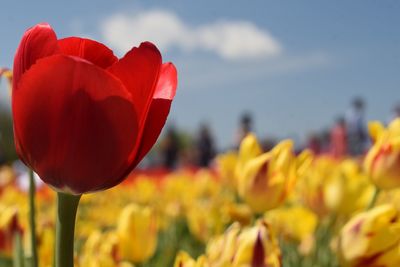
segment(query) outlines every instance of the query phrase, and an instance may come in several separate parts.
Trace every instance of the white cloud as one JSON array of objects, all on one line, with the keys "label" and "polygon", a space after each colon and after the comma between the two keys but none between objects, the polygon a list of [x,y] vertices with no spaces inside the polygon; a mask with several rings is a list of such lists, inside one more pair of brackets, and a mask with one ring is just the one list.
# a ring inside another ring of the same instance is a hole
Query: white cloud
[{"label": "white cloud", "polygon": [[258,27],[252,23],[247,21],[219,21],[194,27],[188,25],[173,13],[165,10],[153,10],[146,11],[130,16],[126,14],[116,14],[109,17],[101,24],[101,33],[106,42],[116,49],[121,52],[126,52],[133,46],[145,40],[153,42],[163,51],[175,48],[188,52],[199,51],[208,51],[213,52],[225,59],[234,60],[259,58],[279,55],[282,50],[281,44],[266,30]]},{"label": "white cloud", "polygon": [[315,52],[310,52],[300,55],[284,55],[266,61],[252,62],[224,62],[215,58],[181,58],[175,61],[176,65],[180,67],[180,86],[183,88],[189,88],[193,90],[199,90],[203,91],[207,89],[213,90],[217,88],[232,90],[232,88],[247,88],[242,85],[255,82],[261,84],[266,80],[278,77],[288,77],[292,74],[318,70],[334,66],[337,62],[329,55],[320,51]]}]

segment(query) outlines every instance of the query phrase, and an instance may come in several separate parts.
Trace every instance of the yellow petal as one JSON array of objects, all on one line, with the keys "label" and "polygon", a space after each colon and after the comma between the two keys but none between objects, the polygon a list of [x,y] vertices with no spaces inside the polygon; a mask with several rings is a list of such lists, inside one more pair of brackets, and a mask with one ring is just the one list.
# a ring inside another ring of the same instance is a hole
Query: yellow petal
[{"label": "yellow petal", "polygon": [[377,121],[373,121],[368,123],[368,131],[371,137],[374,142],[379,138],[384,131],[385,130],[384,127],[381,122]]}]

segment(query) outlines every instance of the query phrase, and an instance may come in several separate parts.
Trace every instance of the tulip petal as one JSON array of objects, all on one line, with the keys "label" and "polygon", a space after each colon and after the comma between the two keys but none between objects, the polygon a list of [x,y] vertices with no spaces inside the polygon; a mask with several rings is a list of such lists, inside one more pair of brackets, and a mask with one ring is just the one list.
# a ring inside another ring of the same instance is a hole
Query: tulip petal
[{"label": "tulip petal", "polygon": [[175,97],[177,86],[177,71],[174,65],[170,62],[166,63],[164,63],[161,68],[160,75],[157,84],[155,92],[153,98],[156,99],[166,99],[171,100]]},{"label": "tulip petal", "polygon": [[119,60],[113,53],[113,51],[104,45],[96,41],[84,38],[74,37],[70,37],[58,40],[58,44],[60,48],[62,54],[80,57],[102,68],[107,68]]},{"label": "tulip petal", "polygon": [[146,123],[144,127],[142,136],[142,140],[139,144],[139,148],[135,154],[136,155],[132,162],[130,158],[131,165],[126,171],[118,180],[113,180],[105,186],[112,187],[120,183],[140,162],[143,158],[149,151],[155,143],[157,139],[160,134],[170,110],[172,100],[162,99],[153,99],[147,118]]},{"label": "tulip petal", "polygon": [[19,89],[13,95],[13,111],[16,135],[24,152],[25,160],[39,175],[44,181],[59,190],[78,194],[91,191],[105,189],[104,185],[114,179],[118,179],[126,170],[128,165],[126,160],[135,146],[138,133],[138,122],[130,94],[118,79],[96,66],[78,58],[62,55],[56,55],[38,61],[21,79]]},{"label": "tulip petal", "polygon": [[382,123],[378,121],[372,121],[368,123],[368,131],[373,142],[376,142],[383,133],[384,133],[385,129]]},{"label": "tulip petal", "polygon": [[160,75],[156,87],[149,111],[148,112],[143,130],[142,138],[137,151],[135,154],[136,155],[130,167],[124,175],[120,179],[109,184],[106,186],[113,186],[121,182],[130,172],[143,158],[153,146],[157,140],[165,123],[171,107],[172,99],[174,98],[177,86],[177,71],[175,67],[172,63],[164,63],[161,68]]},{"label": "tulip petal", "polygon": [[141,141],[139,150],[138,150],[134,164],[135,167],[154,145],[164,126],[169,113],[172,100],[175,96],[177,85],[177,71],[175,67],[172,63],[164,63],[162,66],[159,78],[149,112],[147,116]]},{"label": "tulip petal", "polygon": [[109,68],[109,72],[113,74],[118,78],[119,78],[132,95],[132,98],[139,121],[139,129],[142,130],[145,122],[146,116],[150,107],[155,90],[158,79],[161,66],[161,55],[157,48],[152,43],[146,42],[141,44],[138,48],[134,48],[127,53],[123,58]]},{"label": "tulip petal", "polygon": [[153,99],[145,126],[140,145],[139,149],[137,152],[134,163],[132,168],[137,165],[150,150],[152,148],[160,134],[162,129],[164,126],[171,107],[171,100],[163,99]]},{"label": "tulip petal", "polygon": [[16,53],[14,60],[13,75],[14,73],[13,82],[13,87],[15,91],[22,74],[26,71],[39,59],[58,53],[57,37],[55,33],[49,24],[43,23],[42,24],[38,24],[31,28],[26,31],[22,38]]},{"label": "tulip petal", "polygon": [[264,267],[265,265],[265,249],[263,243],[262,237],[260,231],[257,234],[257,236],[255,244],[253,249],[253,253],[251,261],[251,266],[254,267]]}]

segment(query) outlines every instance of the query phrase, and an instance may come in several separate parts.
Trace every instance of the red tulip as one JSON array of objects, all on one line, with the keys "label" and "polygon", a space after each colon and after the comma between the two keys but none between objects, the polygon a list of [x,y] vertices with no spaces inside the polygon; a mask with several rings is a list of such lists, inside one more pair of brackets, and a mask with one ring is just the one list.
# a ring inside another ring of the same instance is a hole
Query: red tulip
[{"label": "red tulip", "polygon": [[146,42],[132,49],[119,60],[108,47],[95,41],[77,37],[58,39],[49,24],[38,24],[25,32],[14,58],[12,104],[14,123],[15,144],[20,158],[38,174],[42,180],[59,191],[77,194],[107,189],[120,183],[148,152],[156,141],[165,123],[177,85],[177,71],[172,63],[162,64],[160,52],[153,44]]}]

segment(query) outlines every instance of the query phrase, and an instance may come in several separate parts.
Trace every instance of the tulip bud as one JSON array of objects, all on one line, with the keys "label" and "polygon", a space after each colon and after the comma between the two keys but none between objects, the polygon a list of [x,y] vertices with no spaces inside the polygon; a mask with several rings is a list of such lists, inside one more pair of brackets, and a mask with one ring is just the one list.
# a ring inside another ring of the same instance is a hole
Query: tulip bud
[{"label": "tulip bud", "polygon": [[21,231],[20,224],[19,226],[17,214],[17,209],[13,207],[0,206],[0,254],[11,255],[13,241],[15,233]]},{"label": "tulip bud", "polygon": [[47,224],[45,225],[41,225],[40,229],[38,229],[38,253],[41,265],[41,266],[45,266],[47,267],[52,266],[53,262],[53,257],[55,241],[54,243],[55,236],[53,224]]},{"label": "tulip bud", "polygon": [[235,176],[240,178],[243,174],[242,173],[244,169],[244,166],[251,160],[257,157],[262,154],[262,149],[257,140],[256,136],[253,134],[248,134],[242,141],[240,145],[235,171]]},{"label": "tulip bud", "polygon": [[239,223],[233,223],[225,232],[224,234],[215,237],[208,242],[206,249],[206,253],[207,257],[213,265],[218,266],[224,266],[224,264],[229,264],[231,260],[234,256],[236,249],[237,239],[240,232],[241,228]]},{"label": "tulip bud", "polygon": [[174,267],[210,267],[210,265],[208,264],[206,259],[205,256],[201,256],[196,260],[193,259],[190,255],[183,251],[180,251],[177,256],[175,260]]},{"label": "tulip bud", "polygon": [[118,252],[121,259],[131,261],[137,263],[143,262],[149,259],[154,253],[157,246],[157,235],[158,233],[156,216],[154,210],[148,206],[142,207],[136,204],[130,204],[123,209],[119,218],[117,227],[118,243]]},{"label": "tulip bud", "polygon": [[388,204],[376,207],[366,212],[361,213],[354,217],[345,225],[341,231],[339,241],[339,252],[340,258],[345,266],[378,266],[382,267],[391,266],[400,266],[400,252],[398,248],[400,244],[400,229],[399,212],[391,205]]},{"label": "tulip bud", "polygon": [[262,212],[279,206],[286,198],[293,187],[298,167],[298,163],[295,156],[292,151],[293,147],[293,143],[288,140],[281,142],[269,152],[259,155],[258,146],[254,137],[250,135],[244,139],[239,152],[239,162],[242,162],[237,167],[242,169],[237,169],[238,181],[238,193],[255,212]]},{"label": "tulip bud", "polygon": [[97,266],[101,267],[116,266],[121,266],[117,265],[116,252],[117,238],[114,232],[102,233],[98,231],[93,231],[87,239],[83,247],[82,253],[80,255],[79,262],[81,267],[88,266]]},{"label": "tulip bud", "polygon": [[370,134],[374,142],[373,146],[369,150],[364,162],[364,166],[368,175],[376,186],[382,189],[392,189],[400,186],[400,119],[395,119],[386,129],[378,122],[369,123],[369,128]]},{"label": "tulip bud", "polygon": [[368,178],[361,170],[360,166],[355,161],[348,159],[332,167],[330,176],[325,177],[324,192],[324,200],[327,206],[330,210],[340,214],[349,215],[352,213],[366,208],[370,202],[373,195],[374,189]]},{"label": "tulip bud", "polygon": [[266,222],[260,221],[255,227],[249,228],[242,231],[238,238],[238,242],[237,253],[233,261],[233,266],[237,267],[249,265],[253,267],[258,267],[267,266],[276,267],[281,266],[281,261],[280,250],[276,239],[272,234],[271,229]]},{"label": "tulip bud", "polygon": [[335,169],[338,163],[335,159],[327,156],[320,156],[314,158],[311,165],[309,167],[303,174],[299,176],[299,179],[296,185],[296,195],[300,200],[302,204],[316,213],[319,217],[323,217],[330,212],[325,201],[325,185],[328,179],[331,175],[333,169]]},{"label": "tulip bud", "polygon": [[224,266],[239,267],[243,266],[258,267],[266,266],[277,267],[281,267],[281,256],[279,247],[276,239],[269,225],[269,224],[262,220],[257,222],[255,226],[241,229],[238,224],[234,224],[221,236],[216,238],[207,245],[207,256],[212,266]]},{"label": "tulip bud", "polygon": [[241,224],[243,226],[249,225],[251,223],[253,216],[252,210],[251,209],[248,205],[244,204],[233,203],[229,202],[222,208],[222,213],[225,217],[226,222],[237,222]]},{"label": "tulip bud", "polygon": [[217,156],[216,160],[218,167],[219,173],[222,179],[223,183],[233,188],[236,184],[235,177],[235,167],[236,169],[238,155],[234,152],[227,152],[227,153]]},{"label": "tulip bud", "polygon": [[2,189],[13,182],[16,176],[16,175],[12,167],[7,166],[4,166],[0,167],[0,191],[1,193]]},{"label": "tulip bud", "polygon": [[[317,215],[310,210],[304,207],[300,206],[293,206],[291,207],[284,207],[266,212],[264,216],[267,222],[269,222],[275,230],[286,238],[299,242],[307,239],[314,234],[318,223],[318,219]],[[301,223],[293,223],[293,222],[301,221]]]},{"label": "tulip bud", "polygon": [[220,209],[208,201],[204,201],[202,202],[197,200],[191,204],[186,213],[186,217],[189,229],[191,233],[194,237],[200,241],[205,242],[209,240],[213,236],[216,234],[220,234],[223,230],[223,223],[221,218]]},{"label": "tulip bud", "polygon": [[177,193],[184,196],[180,203],[183,203],[186,218],[190,232],[199,240],[205,242],[211,237],[223,232],[224,224],[221,214],[221,209],[225,200],[224,194],[222,191],[222,186],[217,181],[210,171],[201,170],[194,175],[187,174],[185,175],[187,182],[184,188],[181,188],[181,192]]},{"label": "tulip bud", "polygon": [[195,260],[188,254],[186,252],[182,251],[180,251],[177,256],[175,260],[174,267],[194,267],[196,264]]}]

